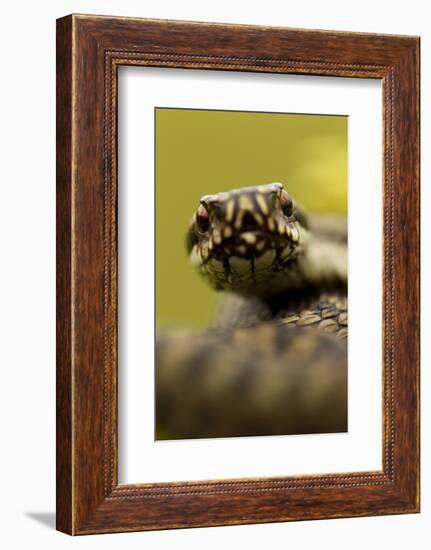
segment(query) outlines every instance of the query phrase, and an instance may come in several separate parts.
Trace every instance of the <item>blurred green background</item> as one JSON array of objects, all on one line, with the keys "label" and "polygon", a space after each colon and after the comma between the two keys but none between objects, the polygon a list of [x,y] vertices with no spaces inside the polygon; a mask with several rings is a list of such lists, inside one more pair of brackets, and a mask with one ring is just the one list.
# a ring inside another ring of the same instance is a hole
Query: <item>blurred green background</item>
[{"label": "blurred green background", "polygon": [[208,287],[200,276],[188,263],[185,248],[185,232],[201,196],[240,187],[277,181],[282,183],[292,196],[309,211],[347,214],[347,117],[343,116],[178,109],[157,108],[155,114],[156,134],[156,319],[159,326],[171,325],[201,327],[210,324],[219,295]]}]

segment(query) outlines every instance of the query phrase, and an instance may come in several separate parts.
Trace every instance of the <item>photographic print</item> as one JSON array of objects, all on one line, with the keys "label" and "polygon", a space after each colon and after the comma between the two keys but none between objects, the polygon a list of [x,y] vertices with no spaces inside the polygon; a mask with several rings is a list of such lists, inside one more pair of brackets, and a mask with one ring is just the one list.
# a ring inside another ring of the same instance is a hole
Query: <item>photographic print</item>
[{"label": "photographic print", "polygon": [[156,415],[155,438],[160,440],[347,432],[347,186],[348,116],[331,115],[169,108],[155,108],[155,203],[156,370],[155,375]]}]

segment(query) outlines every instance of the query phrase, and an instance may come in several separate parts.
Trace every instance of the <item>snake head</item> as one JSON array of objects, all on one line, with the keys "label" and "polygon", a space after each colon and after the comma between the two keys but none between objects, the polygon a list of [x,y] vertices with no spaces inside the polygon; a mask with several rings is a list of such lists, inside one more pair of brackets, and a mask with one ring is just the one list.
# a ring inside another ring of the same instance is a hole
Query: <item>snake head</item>
[{"label": "snake head", "polygon": [[191,221],[187,236],[187,247],[191,263],[201,271],[215,289],[228,289],[249,294],[259,294],[267,282],[286,267],[289,262],[293,262],[306,245],[307,225],[306,218],[280,182],[250,187],[245,187],[226,192],[201,197],[199,205]]}]

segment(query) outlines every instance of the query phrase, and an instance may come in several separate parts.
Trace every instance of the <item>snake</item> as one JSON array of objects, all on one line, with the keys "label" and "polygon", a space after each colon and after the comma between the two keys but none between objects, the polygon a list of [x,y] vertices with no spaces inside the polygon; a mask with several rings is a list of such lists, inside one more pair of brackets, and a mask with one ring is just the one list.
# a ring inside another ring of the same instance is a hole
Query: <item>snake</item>
[{"label": "snake", "polygon": [[347,287],[347,225],[344,217],[311,215],[292,197],[283,184],[272,182],[202,196],[186,232],[186,249],[190,264],[214,290],[225,294],[213,325],[204,330],[166,329],[158,331],[156,345],[156,415],[159,439],[180,439],[346,432],[347,428],[347,338],[348,334]]}]

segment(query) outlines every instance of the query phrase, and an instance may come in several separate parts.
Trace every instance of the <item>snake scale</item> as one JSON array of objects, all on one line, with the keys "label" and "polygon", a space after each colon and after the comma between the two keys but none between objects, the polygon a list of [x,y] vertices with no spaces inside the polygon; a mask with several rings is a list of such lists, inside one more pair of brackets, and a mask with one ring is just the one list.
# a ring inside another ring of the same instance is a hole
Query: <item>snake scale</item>
[{"label": "snake scale", "polygon": [[341,432],[347,430],[347,231],[345,220],[337,217],[307,216],[279,182],[251,187],[245,187],[202,197],[187,232],[187,250],[191,263],[215,290],[225,292],[214,326],[202,331],[167,329],[158,331],[156,355],[156,416],[162,439]]}]

